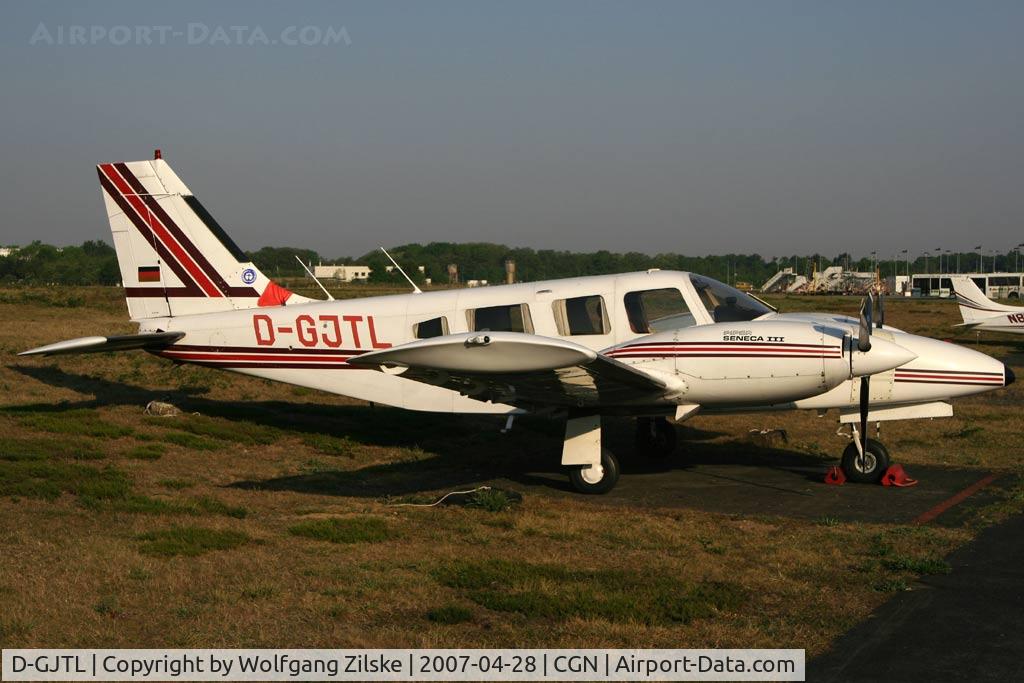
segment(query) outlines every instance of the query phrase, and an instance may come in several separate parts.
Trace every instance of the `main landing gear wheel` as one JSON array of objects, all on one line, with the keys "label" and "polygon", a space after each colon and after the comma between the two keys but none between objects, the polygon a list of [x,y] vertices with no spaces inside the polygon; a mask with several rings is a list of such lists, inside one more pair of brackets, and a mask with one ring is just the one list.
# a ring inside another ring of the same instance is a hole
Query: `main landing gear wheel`
[{"label": "main landing gear wheel", "polygon": [[666,458],[674,452],[677,444],[677,435],[675,427],[665,418],[643,418],[637,418],[636,425],[636,452],[645,454],[649,457],[659,459]]},{"label": "main landing gear wheel", "polygon": [[851,441],[844,451],[842,457],[841,468],[849,481],[860,483],[878,483],[890,465],[890,457],[888,451],[882,443],[872,439],[867,439],[862,458],[855,442]]},{"label": "main landing gear wheel", "polygon": [[602,448],[600,465],[586,465],[572,468],[569,473],[569,477],[573,486],[578,492],[588,494],[601,494],[606,493],[614,487],[619,478],[619,464],[615,456],[606,448]]}]

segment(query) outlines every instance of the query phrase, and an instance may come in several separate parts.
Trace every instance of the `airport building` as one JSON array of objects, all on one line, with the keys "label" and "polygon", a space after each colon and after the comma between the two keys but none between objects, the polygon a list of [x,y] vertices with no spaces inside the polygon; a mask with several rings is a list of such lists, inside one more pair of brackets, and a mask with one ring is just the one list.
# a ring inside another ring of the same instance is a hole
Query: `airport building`
[{"label": "airport building", "polygon": [[358,265],[318,265],[314,267],[314,274],[317,279],[330,279],[339,280],[345,282],[366,281],[372,271],[368,266]]}]

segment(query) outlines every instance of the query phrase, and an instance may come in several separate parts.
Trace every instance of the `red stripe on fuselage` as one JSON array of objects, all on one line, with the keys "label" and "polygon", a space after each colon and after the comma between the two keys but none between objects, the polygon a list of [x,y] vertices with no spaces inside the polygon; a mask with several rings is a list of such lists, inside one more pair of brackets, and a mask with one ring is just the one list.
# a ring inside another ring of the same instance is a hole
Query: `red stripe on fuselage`
[{"label": "red stripe on fuselage", "polygon": [[1003,386],[1003,381],[963,381],[951,379],[943,380],[920,379],[902,378],[897,377],[894,381],[897,383],[910,383],[933,384],[946,384],[966,386]]},{"label": "red stripe on fuselage", "polygon": [[798,357],[810,355],[831,358],[839,358],[843,356],[839,348],[827,347],[782,347],[755,345],[736,345],[715,343],[684,346],[646,346],[622,347],[605,353],[611,357],[628,357],[638,355],[696,355],[709,353],[732,354],[763,354],[781,357]]},{"label": "red stripe on fuselage", "polygon": [[839,355],[823,355],[819,353],[812,353],[800,355],[793,353],[782,355],[775,353],[753,353],[741,351],[730,353],[639,353],[634,354],[624,353],[610,356],[614,358],[839,358],[844,357]]},{"label": "red stripe on fuselage", "polygon": [[928,374],[913,372],[896,371],[896,379],[930,379],[953,380],[972,380],[1003,383],[1003,378],[999,376],[988,376],[974,375],[966,373],[960,374]]}]

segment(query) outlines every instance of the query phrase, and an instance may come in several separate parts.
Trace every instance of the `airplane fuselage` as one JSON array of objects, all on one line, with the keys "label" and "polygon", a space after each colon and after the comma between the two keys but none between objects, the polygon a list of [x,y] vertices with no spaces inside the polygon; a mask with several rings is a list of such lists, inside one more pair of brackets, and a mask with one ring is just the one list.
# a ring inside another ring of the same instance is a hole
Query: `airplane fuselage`
[{"label": "airplane fuselage", "polygon": [[[860,385],[850,374],[857,320],[841,315],[745,311],[754,319],[740,320],[744,313],[712,306],[695,286],[709,280],[681,272],[654,271],[320,302],[144,320],[140,332],[170,329],[185,331],[184,339],[157,353],[175,361],[220,368],[402,408],[431,412],[496,413],[522,412],[522,407],[479,400],[441,387],[405,380],[398,374],[354,367],[347,360],[362,354],[444,334],[504,329],[569,340],[671,381],[674,389],[652,405],[627,407],[627,412],[669,412],[676,406],[699,404],[705,410],[826,409],[856,410]],[[959,346],[887,328],[875,331],[874,338],[891,341],[917,355],[910,362],[874,375],[871,387],[873,419],[887,419],[882,408],[942,401],[1004,386],[1004,365],[989,357]],[[639,320],[635,302],[644,296],[653,297],[642,307],[648,319]],[[923,415],[919,409],[906,417],[939,416],[945,409]]]}]

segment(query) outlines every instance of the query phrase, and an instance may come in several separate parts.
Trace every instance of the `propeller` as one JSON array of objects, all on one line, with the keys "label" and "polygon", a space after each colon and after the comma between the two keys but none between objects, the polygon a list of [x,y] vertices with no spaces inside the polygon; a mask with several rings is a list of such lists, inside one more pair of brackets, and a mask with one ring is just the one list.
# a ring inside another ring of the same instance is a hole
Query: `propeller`
[{"label": "propeller", "polygon": [[[865,467],[865,454],[870,392],[870,375],[863,375],[860,379],[859,412],[860,422],[860,433],[861,447],[859,456],[861,469]],[[865,353],[871,350],[871,335],[873,311],[873,297],[870,293],[863,301],[860,312],[860,319],[859,334],[857,342],[857,349],[861,352]],[[885,316],[883,311],[880,303],[880,316]],[[879,329],[883,318],[879,317]]]},{"label": "propeller", "polygon": [[[871,292],[863,299],[859,316],[859,327],[855,346],[851,345],[851,375],[860,378],[859,412],[859,464],[863,467],[865,463],[865,450],[867,435],[870,393],[870,375],[883,372],[900,366],[917,358],[916,354],[886,338],[892,336],[887,334],[873,342],[871,338],[872,328],[882,329],[884,324],[884,305],[882,295]],[[877,307],[878,319],[873,318]]]},{"label": "propeller", "polygon": [[872,298],[870,295],[862,301],[859,318],[860,322],[860,326],[857,344],[858,350],[865,353],[871,350],[871,343],[870,339],[872,323]]}]

